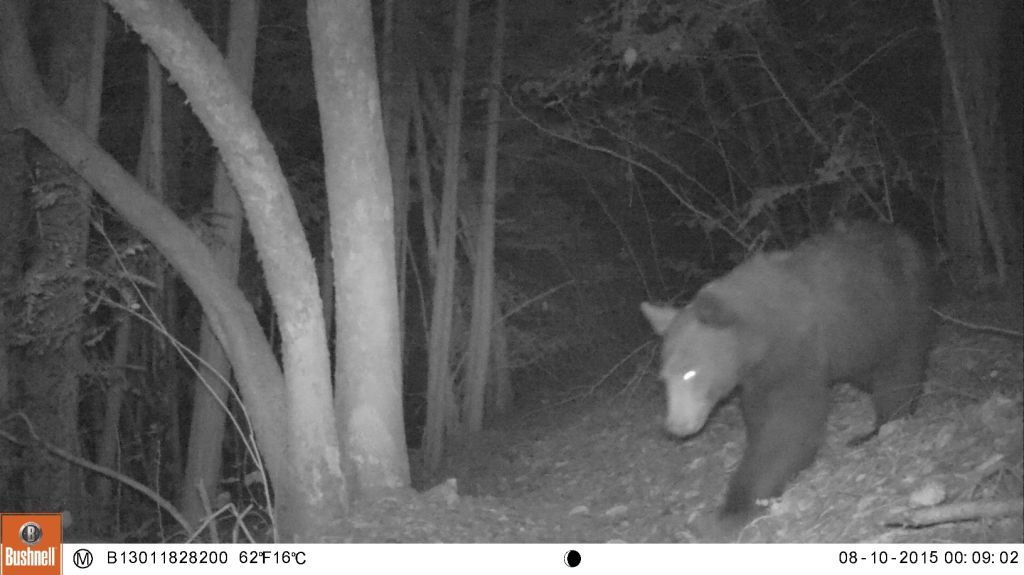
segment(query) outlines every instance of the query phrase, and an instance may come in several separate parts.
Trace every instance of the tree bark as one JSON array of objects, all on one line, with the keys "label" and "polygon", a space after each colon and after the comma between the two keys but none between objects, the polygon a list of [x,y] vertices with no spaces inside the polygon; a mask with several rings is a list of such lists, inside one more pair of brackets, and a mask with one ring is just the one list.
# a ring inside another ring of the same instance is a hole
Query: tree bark
[{"label": "tree bark", "polygon": [[[25,156],[26,136],[22,130],[16,130],[8,105],[4,84],[0,81],[0,413],[6,413],[12,406],[13,381],[20,371],[16,362],[19,355],[11,347],[11,329],[17,309],[12,300],[14,287],[20,284],[23,278],[24,258],[19,242],[26,236],[30,213],[25,191],[24,176],[30,172]],[[16,465],[0,465],[0,509],[18,510],[23,500],[20,483],[16,481]],[[0,461],[13,463],[20,448],[6,441],[0,440]]]},{"label": "tree bark", "polygon": [[[193,392],[193,407],[188,448],[188,459],[183,477],[180,507],[185,518],[195,527],[209,511],[203,502],[214,500],[219,483],[231,372],[231,367],[226,354],[214,335],[208,318],[204,317],[200,329],[200,368]],[[236,281],[238,274],[243,214],[239,198],[222,163],[218,162],[214,179],[213,208],[220,224],[214,231],[216,239],[209,248],[228,280]],[[254,70],[259,9],[257,0],[232,0],[230,12],[227,64],[237,84],[247,97],[251,95]],[[211,523],[210,534],[216,541],[217,531]]]},{"label": "tree bark", "polygon": [[373,38],[371,9],[368,0],[344,3],[327,0],[312,0],[308,15],[321,126],[324,142],[325,171],[334,264],[336,319],[336,410],[341,438],[356,472],[356,488],[364,497],[383,490],[407,486],[409,481],[402,408],[395,259],[394,210],[387,150],[384,138]]}]

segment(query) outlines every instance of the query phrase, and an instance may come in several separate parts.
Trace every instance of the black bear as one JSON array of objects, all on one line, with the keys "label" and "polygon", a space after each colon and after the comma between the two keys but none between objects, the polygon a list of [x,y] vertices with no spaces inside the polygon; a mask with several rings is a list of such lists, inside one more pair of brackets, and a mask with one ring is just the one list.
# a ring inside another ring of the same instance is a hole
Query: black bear
[{"label": "black bear", "polygon": [[642,311],[656,332],[663,337],[660,377],[666,385],[668,406],[665,427],[672,435],[686,437],[700,431],[716,403],[738,386],[747,439],[744,455],[730,482],[719,517],[718,529],[725,533],[734,532],[759,513],[757,500],[779,496],[788,480],[812,462],[822,438],[830,404],[828,384],[835,381],[848,381],[871,395],[876,415],[872,436],[887,421],[913,410],[922,390],[930,333],[928,265],[921,249],[911,237],[891,227],[867,222],[843,226],[804,242],[792,250],[755,255],[721,278],[706,284],[684,309],[642,304]]}]

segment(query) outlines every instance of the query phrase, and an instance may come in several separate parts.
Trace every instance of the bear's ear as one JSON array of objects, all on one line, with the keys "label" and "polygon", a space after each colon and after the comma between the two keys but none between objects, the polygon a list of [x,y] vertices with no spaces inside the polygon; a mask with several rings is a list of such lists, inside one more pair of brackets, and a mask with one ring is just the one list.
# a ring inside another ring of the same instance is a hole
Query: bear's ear
[{"label": "bear's ear", "polygon": [[661,306],[655,305],[645,302],[641,303],[641,311],[651,325],[656,334],[660,336],[666,332],[678,313],[678,310],[669,306]]},{"label": "bear's ear", "polygon": [[705,290],[701,290],[689,305],[698,321],[706,325],[717,328],[723,328],[732,326],[737,323],[738,319],[734,310],[730,308],[722,298]]}]

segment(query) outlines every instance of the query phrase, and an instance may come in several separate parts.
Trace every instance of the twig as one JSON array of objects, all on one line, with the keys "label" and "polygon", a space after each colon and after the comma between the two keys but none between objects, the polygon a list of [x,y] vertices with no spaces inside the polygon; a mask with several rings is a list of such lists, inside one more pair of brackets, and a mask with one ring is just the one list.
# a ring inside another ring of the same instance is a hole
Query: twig
[{"label": "twig", "polygon": [[605,154],[643,171],[649,174],[653,177],[686,208],[707,222],[717,222],[718,227],[741,246],[747,247],[746,243],[732,230],[714,217],[700,209],[685,197],[656,170],[646,164],[607,147],[589,143],[574,137],[556,132],[541,125],[520,109],[511,98],[506,95],[510,107],[519,114],[521,118],[525,120],[540,132],[553,138],[573,144],[585,149]]},{"label": "twig", "polygon": [[986,332],[1018,339],[1024,339],[1024,333],[1018,331],[987,325],[973,323],[958,319],[944,313],[932,307],[933,314],[934,313],[943,320],[949,323],[977,331]]},{"label": "twig", "polygon": [[845,73],[828,83],[814,98],[817,99],[824,97],[829,94],[834,87],[840,84],[845,83],[848,78],[852,76],[858,71],[884,52],[894,47],[898,43],[913,34],[919,31],[919,28],[913,28],[900,33],[895,37],[888,40],[860,62]]},{"label": "twig", "polygon": [[567,280],[517,305],[508,311],[498,320],[494,322],[496,326],[499,322],[503,322],[526,307],[535,302],[546,297],[563,288],[571,284],[575,283],[575,280]]},{"label": "twig", "polygon": [[803,125],[812,138],[824,149],[828,149],[828,143],[818,132],[791,98],[764,59],[762,53],[758,50],[756,57],[762,68],[783,99],[787,104],[797,118]]},{"label": "twig", "polygon": [[542,411],[584,399],[594,394],[597,388],[601,385],[628,360],[640,352],[650,348],[650,342],[647,342],[635,348],[610,368],[594,383],[581,394],[569,396],[526,413],[527,416],[533,415]]}]

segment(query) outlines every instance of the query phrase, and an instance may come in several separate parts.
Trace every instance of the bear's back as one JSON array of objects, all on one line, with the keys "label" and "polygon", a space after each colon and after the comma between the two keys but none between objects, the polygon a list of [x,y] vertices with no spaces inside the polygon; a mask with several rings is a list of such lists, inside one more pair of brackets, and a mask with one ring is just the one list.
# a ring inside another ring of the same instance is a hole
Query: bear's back
[{"label": "bear's back", "polygon": [[930,280],[927,262],[922,250],[911,237],[893,227],[866,222],[840,226],[834,230],[807,240],[792,250],[760,253],[750,258],[728,274],[705,286],[706,292],[724,301],[739,319],[739,327],[767,339],[799,339],[802,345],[818,346],[829,359],[829,372],[832,377],[852,376],[851,366],[871,366],[875,361],[884,361],[890,345],[905,338],[924,338],[929,327]]}]

